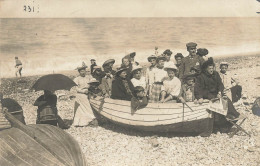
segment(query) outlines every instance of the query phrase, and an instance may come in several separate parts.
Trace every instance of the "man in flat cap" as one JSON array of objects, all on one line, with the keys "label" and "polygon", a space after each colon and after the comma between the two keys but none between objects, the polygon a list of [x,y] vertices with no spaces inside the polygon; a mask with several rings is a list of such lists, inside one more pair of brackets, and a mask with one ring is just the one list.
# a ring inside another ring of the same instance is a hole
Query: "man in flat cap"
[{"label": "man in flat cap", "polygon": [[182,62],[179,68],[179,78],[182,79],[184,75],[185,75],[189,74],[191,67],[193,67],[197,66],[201,67],[203,62],[206,61],[203,58],[196,54],[196,48],[197,44],[192,42],[186,44],[187,50],[189,53],[189,55],[187,57],[183,58]]}]

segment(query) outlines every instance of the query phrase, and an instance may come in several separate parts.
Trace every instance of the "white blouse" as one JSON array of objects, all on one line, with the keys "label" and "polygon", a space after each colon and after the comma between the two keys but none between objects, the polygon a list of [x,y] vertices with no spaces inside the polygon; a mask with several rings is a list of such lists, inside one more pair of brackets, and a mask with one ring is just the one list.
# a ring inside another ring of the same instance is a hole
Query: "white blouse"
[{"label": "white blouse", "polygon": [[156,67],[152,69],[153,78],[152,76],[151,79],[151,83],[157,82],[161,82],[166,78],[168,78],[168,74],[167,73],[164,69],[160,69]]},{"label": "white blouse", "polygon": [[137,78],[132,78],[131,81],[134,86],[134,87],[139,86],[144,87],[142,88],[146,89],[146,82],[145,77],[142,76],[140,79],[141,80],[135,79]]},{"label": "white blouse", "polygon": [[169,77],[167,80],[163,81],[163,84],[162,91],[166,91],[166,93],[176,97],[179,96],[181,89],[181,81],[176,77],[174,77],[174,78],[170,80]]},{"label": "white blouse", "polygon": [[76,92],[82,93],[84,90],[89,88],[89,84],[88,84],[92,78],[92,76],[87,76],[83,77],[79,76],[75,78],[74,81],[77,85],[78,85],[76,89],[78,91]]}]

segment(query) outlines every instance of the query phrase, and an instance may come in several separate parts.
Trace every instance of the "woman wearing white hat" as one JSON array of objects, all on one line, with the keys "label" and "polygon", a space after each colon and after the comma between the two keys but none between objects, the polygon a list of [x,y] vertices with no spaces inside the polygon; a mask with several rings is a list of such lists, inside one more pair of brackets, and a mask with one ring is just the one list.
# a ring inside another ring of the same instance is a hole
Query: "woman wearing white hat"
[{"label": "woman wearing white hat", "polygon": [[140,66],[134,66],[131,72],[131,73],[133,77],[131,80],[131,81],[134,86],[134,87],[139,86],[144,87],[142,88],[146,89],[146,81],[144,76],[142,76],[141,69],[142,71],[142,67]]},{"label": "woman wearing white hat", "polygon": [[78,86],[76,87],[76,91],[77,91],[75,104],[74,109],[74,116],[73,123],[72,125],[77,127],[80,126],[85,126],[89,124],[89,122],[90,122],[95,119],[95,116],[94,115],[87,96],[88,92],[89,84],[88,84],[92,78],[92,76],[87,76],[86,73],[86,69],[87,67],[83,61],[82,66],[77,67],[78,73],[79,71],[79,76],[74,79],[74,81]]},{"label": "woman wearing white hat", "polygon": [[167,102],[171,100],[177,99],[180,94],[181,88],[181,81],[175,76],[177,72],[177,68],[176,65],[172,64],[170,64],[163,69],[166,71],[167,71],[168,77],[167,79],[163,81],[163,87],[161,89],[161,98],[160,102],[165,103],[163,102]]}]

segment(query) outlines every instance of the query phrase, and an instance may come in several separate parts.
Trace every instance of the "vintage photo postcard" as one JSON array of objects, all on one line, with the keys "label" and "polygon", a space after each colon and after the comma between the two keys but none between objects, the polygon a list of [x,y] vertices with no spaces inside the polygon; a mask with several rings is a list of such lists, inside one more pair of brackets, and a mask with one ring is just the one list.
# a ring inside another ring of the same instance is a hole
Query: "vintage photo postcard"
[{"label": "vintage photo postcard", "polygon": [[0,0],[0,166],[50,165],[69,166],[148,166],[233,165],[260,165],[260,9],[260,0],[252,0],[114,0]]}]

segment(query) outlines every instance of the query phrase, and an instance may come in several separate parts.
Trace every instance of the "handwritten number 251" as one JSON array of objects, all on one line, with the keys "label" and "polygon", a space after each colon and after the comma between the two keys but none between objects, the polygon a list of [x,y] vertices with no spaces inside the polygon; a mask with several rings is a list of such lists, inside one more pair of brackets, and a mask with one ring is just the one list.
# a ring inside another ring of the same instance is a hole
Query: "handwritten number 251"
[{"label": "handwritten number 251", "polygon": [[26,11],[30,12],[34,12],[34,5],[33,7],[24,5],[24,9],[25,13]]}]

